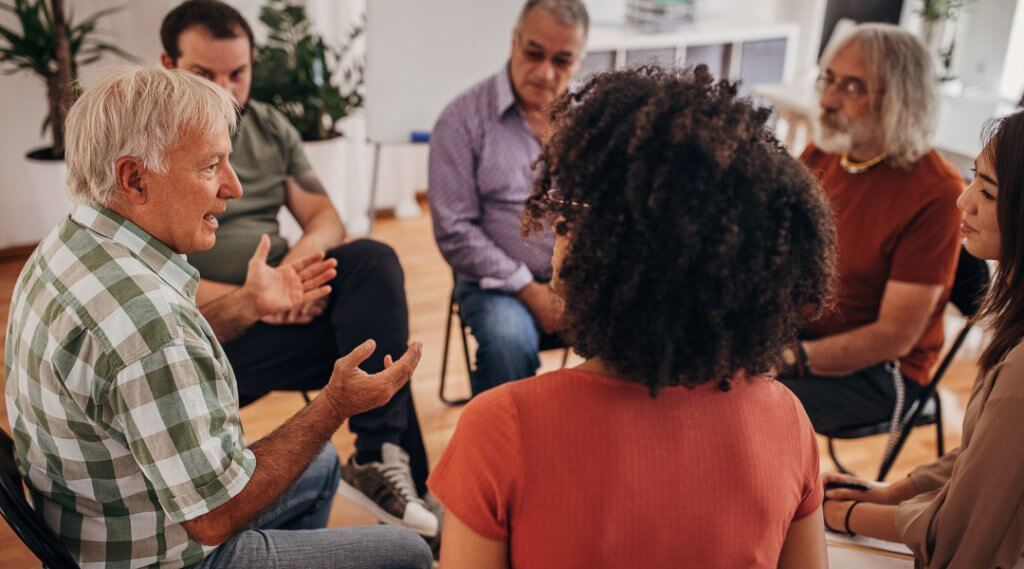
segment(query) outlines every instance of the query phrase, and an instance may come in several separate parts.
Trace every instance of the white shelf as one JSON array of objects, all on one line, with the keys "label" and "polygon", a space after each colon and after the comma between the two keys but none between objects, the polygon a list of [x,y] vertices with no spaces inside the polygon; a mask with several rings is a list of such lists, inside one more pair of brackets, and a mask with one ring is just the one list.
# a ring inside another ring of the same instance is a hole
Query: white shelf
[{"label": "white shelf", "polygon": [[593,52],[707,45],[729,44],[763,40],[784,39],[790,42],[795,41],[798,33],[797,23],[781,22],[766,22],[733,18],[707,17],[670,32],[648,32],[625,24],[617,25],[596,25],[591,29],[588,39],[587,51]]}]

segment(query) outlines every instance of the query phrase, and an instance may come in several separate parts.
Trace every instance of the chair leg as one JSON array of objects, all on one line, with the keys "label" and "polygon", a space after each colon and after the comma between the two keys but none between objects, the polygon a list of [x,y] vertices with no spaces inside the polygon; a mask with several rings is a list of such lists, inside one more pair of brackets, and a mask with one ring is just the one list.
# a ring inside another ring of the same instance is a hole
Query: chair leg
[{"label": "chair leg", "polygon": [[834,439],[828,436],[828,449],[830,457],[833,462],[836,466],[839,472],[843,474],[854,474],[846,468],[839,460],[836,454],[834,447]]},{"label": "chair leg", "polygon": [[570,352],[570,348],[566,347],[564,351],[561,366],[562,368],[566,367],[569,358]]},{"label": "chair leg", "polygon": [[311,403],[311,399],[308,392],[306,391],[301,391],[301,394],[307,405]]},{"label": "chair leg", "polygon": [[442,357],[440,376],[439,398],[445,402],[445,390],[450,340],[451,326],[454,307],[454,299],[452,298],[449,305],[448,314],[446,319],[445,334],[443,342]]},{"label": "chair leg", "polygon": [[[445,390],[446,384],[452,320],[458,310],[453,291],[450,301],[448,316],[447,315],[445,330],[445,336],[443,344],[442,365],[440,378],[439,397],[442,402],[449,406],[459,406],[467,403],[469,399],[448,399],[445,394]],[[468,344],[465,334],[465,330],[459,316],[459,326],[462,337],[463,348],[466,364],[467,374],[471,373],[468,350]]]},{"label": "chair leg", "polygon": [[935,403],[935,419],[937,443],[937,453],[938,457],[942,457],[945,453],[944,442],[944,430],[943,426],[941,401],[937,389],[932,396]]},{"label": "chair leg", "polygon": [[461,315],[459,315],[459,327],[461,335],[465,367],[467,372],[467,376],[471,377],[473,370],[469,348],[468,339],[468,330],[461,319]]}]

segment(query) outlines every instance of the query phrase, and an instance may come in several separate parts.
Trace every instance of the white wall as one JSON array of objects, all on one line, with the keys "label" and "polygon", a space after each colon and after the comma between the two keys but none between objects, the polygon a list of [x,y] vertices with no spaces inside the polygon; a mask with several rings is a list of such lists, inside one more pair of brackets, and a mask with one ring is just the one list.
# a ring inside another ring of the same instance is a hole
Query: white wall
[{"label": "white wall", "polygon": [[1024,94],[1024,0],[1018,0],[1010,37],[1008,44],[1007,57],[1005,63],[1001,83],[1000,94],[1004,97],[1018,102]]},{"label": "white wall", "polygon": [[962,38],[963,43],[959,47],[963,50],[960,62],[960,76],[965,85],[982,89],[987,92],[998,93],[1003,75],[1003,68],[1006,61],[1011,29],[1014,19],[1014,13],[1017,8],[1017,0],[983,0],[971,4],[967,9]]}]

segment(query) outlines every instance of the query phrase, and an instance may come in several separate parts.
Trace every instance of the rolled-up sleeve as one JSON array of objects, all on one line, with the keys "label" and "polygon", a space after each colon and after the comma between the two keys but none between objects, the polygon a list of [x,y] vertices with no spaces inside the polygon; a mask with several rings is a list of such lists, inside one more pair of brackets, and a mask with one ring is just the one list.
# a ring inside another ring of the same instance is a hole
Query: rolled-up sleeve
[{"label": "rolled-up sleeve", "polygon": [[931,492],[940,488],[948,482],[952,474],[953,467],[960,453],[959,448],[945,454],[934,462],[915,468],[909,475],[919,493]]},{"label": "rolled-up sleeve", "polygon": [[198,517],[222,505],[240,492],[247,484],[255,468],[256,459],[245,443],[235,403],[226,382],[232,380],[207,347],[177,341],[150,353],[123,368],[112,383],[107,398],[133,457],[152,488],[161,507],[171,520],[178,523]]},{"label": "rolled-up sleeve", "polygon": [[533,275],[526,264],[511,257],[488,236],[480,225],[481,215],[480,194],[475,174],[478,154],[468,120],[460,111],[456,103],[443,112],[431,133],[429,160],[428,195],[436,241],[443,256],[455,272],[476,282],[483,288],[512,292],[520,290],[533,280]]}]

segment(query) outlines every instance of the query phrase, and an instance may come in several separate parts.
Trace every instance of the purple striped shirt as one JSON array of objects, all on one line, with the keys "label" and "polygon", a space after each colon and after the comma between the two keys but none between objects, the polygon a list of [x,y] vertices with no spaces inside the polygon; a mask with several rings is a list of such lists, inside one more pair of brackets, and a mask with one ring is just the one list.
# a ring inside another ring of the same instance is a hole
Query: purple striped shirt
[{"label": "purple striped shirt", "polygon": [[541,151],[541,145],[516,105],[507,67],[503,67],[501,71],[470,88],[446,107],[431,132],[428,193],[435,237],[440,250],[461,281],[476,283],[482,288],[514,293],[535,279],[545,281],[551,277],[551,260],[554,238],[550,230],[522,238],[520,216],[538,173],[530,167]]}]

